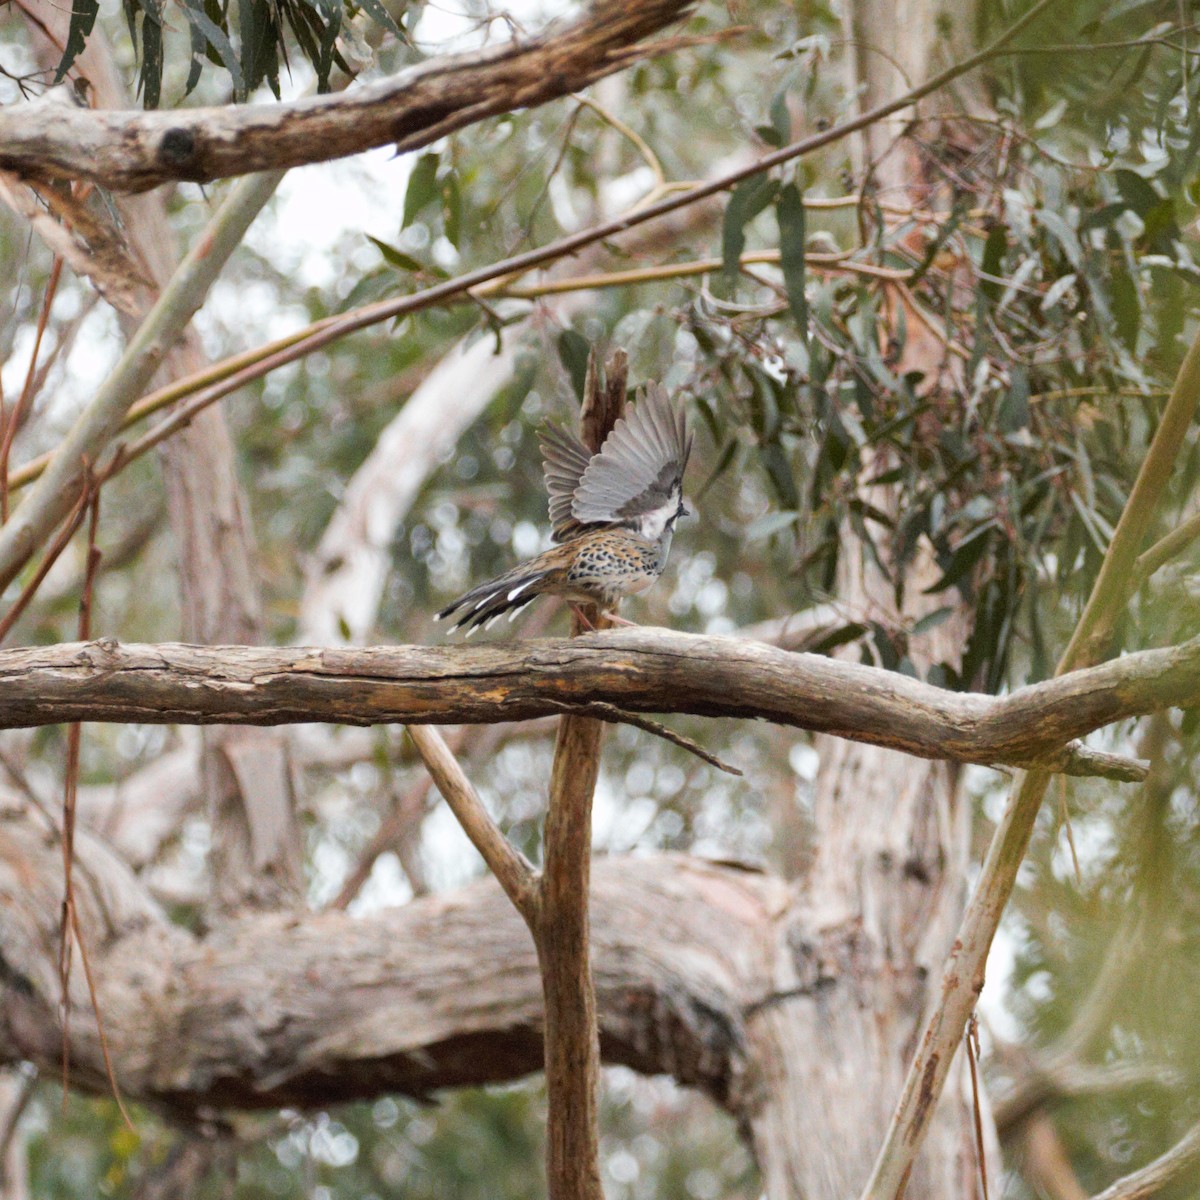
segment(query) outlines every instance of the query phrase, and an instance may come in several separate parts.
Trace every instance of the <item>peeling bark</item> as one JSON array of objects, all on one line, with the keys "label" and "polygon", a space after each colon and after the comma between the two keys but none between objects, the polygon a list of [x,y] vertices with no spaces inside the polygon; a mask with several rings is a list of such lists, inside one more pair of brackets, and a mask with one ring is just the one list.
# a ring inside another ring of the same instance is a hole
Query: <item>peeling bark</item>
[{"label": "peeling bark", "polygon": [[0,167],[32,179],[87,179],[116,191],[143,191],[173,180],[205,181],[326,161],[392,143],[401,151],[417,148],[486,117],[537,105],[568,94],[673,44],[634,45],[685,15],[691,0],[608,0],[596,4],[575,24],[477,53],[439,57],[340,95],[312,97],[281,104],[260,104],[158,112],[94,111],[78,108],[68,88],[55,89],[39,100],[0,110]]}]

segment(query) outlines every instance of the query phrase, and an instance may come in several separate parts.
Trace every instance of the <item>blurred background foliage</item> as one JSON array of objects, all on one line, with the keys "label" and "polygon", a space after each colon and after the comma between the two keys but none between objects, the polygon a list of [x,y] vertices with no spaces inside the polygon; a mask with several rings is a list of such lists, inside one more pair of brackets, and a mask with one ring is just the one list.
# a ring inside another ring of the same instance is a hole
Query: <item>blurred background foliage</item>
[{"label": "blurred background foliage", "polygon": [[[515,295],[415,315],[337,344],[227,400],[254,520],[274,639],[293,638],[306,565],[349,480],[423,377],[460,339],[519,337],[517,369],[439,467],[391,538],[391,571],[374,641],[438,640],[431,614],[461,589],[545,545],[546,515],[535,432],[544,419],[572,420],[588,345],[627,349],[633,384],[659,378],[684,397],[699,437],[689,487],[700,518],[682,527],[664,581],[628,608],[639,621],[719,633],[763,623],[791,644],[916,674],[911,647],[962,602],[972,613],[961,662],[935,662],[927,677],[946,686],[998,692],[1048,675],[1078,614],[1196,321],[1200,76],[1194,6],[1166,0],[1064,0],[984,72],[983,96],[919,112],[895,131],[915,149],[930,201],[921,209],[877,189],[848,141],[743,185],[716,205],[557,266],[554,277],[641,270],[636,283],[616,276],[567,312],[552,296]],[[384,156],[296,173],[217,287],[200,323],[208,352],[220,357],[324,316],[537,246],[683,180],[699,179],[843,118],[850,111],[840,10],[817,1],[739,0],[740,35],[644,63],[594,89],[597,108],[572,99],[484,122],[396,165]],[[1200,834],[1195,713],[1111,732],[1110,744],[1152,756],[1156,774],[1144,789],[1070,783],[1044,813],[1008,919],[983,1011],[990,1080],[1002,1099],[1068,1051],[1093,1082],[1048,1110],[1087,1192],[1167,1148],[1197,1116],[1200,1046],[1194,1035],[1200,951]],[[191,1193],[245,1197],[527,1196],[537,1195],[541,1090],[534,1082],[511,1088],[234,1121],[235,1162]],[[146,101],[170,104],[326,86],[342,51],[329,30],[377,42],[380,74],[475,39],[496,14],[470,0],[454,11],[419,3],[378,11],[298,2],[289,6],[186,4],[98,15]],[[807,813],[816,756],[801,734],[675,718],[672,723],[748,773],[735,781],[630,728],[610,735],[597,804],[598,853],[670,848],[739,859],[802,879],[813,833]],[[755,1172],[728,1119],[667,1083],[608,1072],[604,1124],[605,1187],[612,1198],[755,1196]],[[145,1196],[189,1140],[144,1112],[131,1136],[106,1100],[60,1099],[50,1081],[34,1083],[20,1132],[36,1197]],[[139,641],[178,636],[173,553],[155,466],[144,461],[106,489],[97,631]],[[397,740],[381,730],[357,761],[310,770],[305,789],[312,903],[329,904],[418,772]],[[49,320],[52,367],[18,456],[53,446],[115,350],[115,324],[83,284],[65,278]],[[443,810],[422,806],[402,842],[380,854],[351,904],[361,912],[472,878],[481,868]],[[0,220],[0,334],[6,395],[19,392],[50,265],[47,252],[9,218]],[[473,777],[516,841],[535,855],[550,748],[538,729],[472,761]],[[844,609],[833,585],[847,527],[903,599],[917,557],[934,557],[942,606],[916,624]],[[1200,598],[1194,549],[1139,590],[1119,635],[1121,649],[1165,645],[1196,632]],[[197,812],[143,872],[183,921],[195,919],[204,884],[205,819]],[[84,782],[121,780],[174,742],[165,729],[88,728]],[[73,637],[79,560],[57,572],[15,636],[32,643]],[[11,6],[0,25],[5,98],[42,88]],[[1176,472],[1157,537],[1195,509],[1196,448]],[[179,230],[192,237],[222,192],[181,185],[172,203]],[[1002,781],[971,771],[981,849],[999,809]],[[22,743],[35,781],[62,758],[62,733],[46,728]],[[1012,1123],[1003,1196],[1032,1197],[1019,1122]],[[981,2],[974,38],[994,36],[1023,6]],[[336,214],[325,187],[371,197],[372,222]],[[731,23],[724,5],[700,3],[687,29],[707,34]],[[908,369],[910,342],[941,343],[937,373]],[[563,615],[533,609],[515,631],[565,630]],[[546,14],[532,8],[515,19],[536,29]]]}]

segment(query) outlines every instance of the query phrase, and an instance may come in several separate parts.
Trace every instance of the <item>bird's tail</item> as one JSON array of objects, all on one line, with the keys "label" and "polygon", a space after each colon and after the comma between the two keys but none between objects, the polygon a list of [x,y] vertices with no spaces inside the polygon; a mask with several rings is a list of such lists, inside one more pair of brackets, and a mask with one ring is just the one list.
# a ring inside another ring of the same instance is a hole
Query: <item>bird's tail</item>
[{"label": "bird's tail", "polygon": [[537,566],[535,560],[519,566],[467,592],[437,613],[436,619],[442,620],[456,613],[462,614],[450,628],[451,632],[465,627],[468,631],[467,637],[481,627],[486,627],[507,612],[511,620],[541,592],[536,586],[554,573],[554,569]]}]

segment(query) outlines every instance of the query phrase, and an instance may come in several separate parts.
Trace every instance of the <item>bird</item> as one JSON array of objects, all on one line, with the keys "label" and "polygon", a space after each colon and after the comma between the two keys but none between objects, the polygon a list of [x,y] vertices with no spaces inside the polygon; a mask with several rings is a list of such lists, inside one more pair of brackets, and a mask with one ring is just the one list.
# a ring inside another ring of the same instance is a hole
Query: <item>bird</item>
[{"label": "bird", "polygon": [[510,620],[540,595],[554,595],[564,598],[590,628],[578,604],[596,604],[617,623],[630,624],[613,613],[621,598],[648,588],[664,571],[677,519],[690,513],[683,498],[683,478],[693,442],[683,409],[674,405],[662,384],[647,383],[629,414],[617,420],[598,452],[592,454],[572,433],[550,424],[540,434],[553,543],[551,548],[457,598],[437,614],[438,621],[459,614],[450,631],[466,628],[468,636],[508,612]]}]

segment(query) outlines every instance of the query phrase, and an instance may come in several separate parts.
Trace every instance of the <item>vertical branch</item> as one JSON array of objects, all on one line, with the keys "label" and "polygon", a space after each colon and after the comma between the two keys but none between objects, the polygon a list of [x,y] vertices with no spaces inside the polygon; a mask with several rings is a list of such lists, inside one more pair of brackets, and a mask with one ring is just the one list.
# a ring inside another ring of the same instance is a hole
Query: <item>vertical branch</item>
[{"label": "vertical branch", "polygon": [[[545,1003],[545,1067],[548,1093],[547,1170],[550,1200],[598,1200],[602,1195],[599,1174],[598,1128],[599,1048],[589,944],[589,910],[591,811],[604,726],[598,719],[575,716],[562,717],[556,743],[545,832],[544,866],[535,932]],[[628,359],[618,350],[609,359],[605,381],[594,351],[589,360],[581,419],[581,440],[595,454],[624,409]],[[596,625],[599,611],[588,610],[587,616]],[[580,632],[579,620],[574,618],[573,632]]]},{"label": "vertical branch", "polygon": [[[941,999],[927,1021],[884,1142],[862,1200],[899,1200],[945,1083],[950,1066],[983,985],[988,953],[1029,843],[1050,775],[1035,771],[1024,775],[994,834],[977,885],[944,968]],[[1111,540],[1084,612],[1056,671],[1057,675],[1092,664],[1106,646],[1114,624],[1137,578],[1134,565],[1200,403],[1200,335],[1186,355],[1139,473]]]}]

